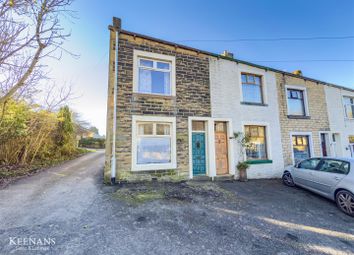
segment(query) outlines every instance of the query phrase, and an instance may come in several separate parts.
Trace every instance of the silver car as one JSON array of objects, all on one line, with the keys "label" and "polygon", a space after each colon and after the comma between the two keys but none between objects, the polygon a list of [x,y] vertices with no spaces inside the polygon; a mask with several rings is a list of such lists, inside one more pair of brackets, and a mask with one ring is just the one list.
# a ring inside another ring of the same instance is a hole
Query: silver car
[{"label": "silver car", "polygon": [[282,179],[284,184],[288,186],[293,186],[297,185],[307,189],[334,201],[336,202],[338,207],[345,213],[351,216],[354,216],[354,159],[348,158],[329,158],[325,157],[323,158],[312,158],[301,161],[294,166],[288,166],[284,171]]}]

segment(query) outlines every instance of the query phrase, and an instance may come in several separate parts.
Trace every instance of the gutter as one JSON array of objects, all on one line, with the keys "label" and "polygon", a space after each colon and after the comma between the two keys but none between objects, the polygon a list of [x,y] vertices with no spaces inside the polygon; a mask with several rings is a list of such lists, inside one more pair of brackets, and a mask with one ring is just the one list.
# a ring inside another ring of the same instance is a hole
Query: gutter
[{"label": "gutter", "polygon": [[115,71],[114,82],[113,103],[113,112],[112,143],[112,147],[111,168],[111,184],[114,185],[116,181],[116,140],[117,118],[117,101],[118,79],[118,58],[119,34],[121,27],[121,20],[116,18],[113,18],[114,29],[115,33]]}]

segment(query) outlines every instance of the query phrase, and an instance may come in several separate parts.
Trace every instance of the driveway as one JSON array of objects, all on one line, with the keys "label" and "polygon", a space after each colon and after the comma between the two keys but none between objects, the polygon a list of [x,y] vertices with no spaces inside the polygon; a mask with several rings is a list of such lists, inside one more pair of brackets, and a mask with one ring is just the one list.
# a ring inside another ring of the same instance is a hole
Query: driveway
[{"label": "driveway", "polygon": [[[21,180],[0,191],[0,254],[7,254],[239,254],[354,254],[354,219],[341,213],[332,202],[298,188],[289,188],[282,185],[279,180],[260,180],[243,183],[238,182],[160,183],[129,184],[111,187],[102,184],[102,171],[105,155],[101,152],[92,153],[35,175]],[[25,238],[53,240],[51,244],[28,245]],[[154,194],[151,196],[144,196],[133,199],[134,194]]]}]

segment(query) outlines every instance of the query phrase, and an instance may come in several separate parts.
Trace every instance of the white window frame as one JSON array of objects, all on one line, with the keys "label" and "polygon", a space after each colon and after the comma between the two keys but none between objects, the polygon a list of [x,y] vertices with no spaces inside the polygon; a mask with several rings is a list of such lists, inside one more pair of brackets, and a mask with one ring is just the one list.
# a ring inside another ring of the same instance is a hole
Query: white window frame
[{"label": "white window frame", "polygon": [[[287,114],[289,115],[296,116],[300,116],[309,117],[309,111],[308,100],[307,91],[306,87],[298,85],[285,85],[285,94],[287,105]],[[305,115],[293,115],[289,113],[289,105],[288,92],[287,94],[288,89],[290,89],[299,90],[303,92],[304,107]]]},{"label": "white window frame", "polygon": [[[172,56],[143,51],[134,49],[133,56],[133,92],[136,93],[149,95],[170,96],[175,96],[176,94],[176,61],[174,56]],[[169,62],[170,64],[170,78],[171,94],[167,95],[157,93],[153,93],[139,92],[139,62],[138,62],[140,58],[156,61]]]},{"label": "white window frame", "polygon": [[265,71],[261,70],[255,70],[254,68],[250,68],[247,66],[243,66],[245,67],[240,67],[239,70],[238,75],[240,87],[240,98],[241,102],[249,103],[245,101],[244,100],[243,95],[242,76],[243,73],[256,75],[257,76],[261,76],[261,88],[262,98],[263,102],[260,104],[265,104],[265,106],[268,102],[267,88],[266,73]]},{"label": "white window frame", "polygon": [[[161,170],[168,170],[177,168],[176,153],[176,118],[174,117],[147,116],[138,116],[134,115],[136,116],[132,116],[132,166],[131,171],[138,171]],[[137,164],[137,153],[138,123],[142,122],[149,122],[165,124],[167,123],[171,125],[171,162],[167,163],[145,164]]]},{"label": "white window frame", "polygon": [[[242,131],[244,135],[245,133],[245,126],[261,126],[265,127],[265,132],[266,138],[265,136],[266,142],[267,160],[273,160],[272,155],[272,150],[271,141],[272,143],[271,136],[271,130],[270,125],[268,122],[254,121],[243,121],[242,123],[241,121],[242,127]],[[247,160],[246,149],[244,149],[244,153],[243,156],[244,160]],[[256,161],[258,160],[253,160]],[[252,161],[251,159],[250,161]]]},{"label": "white window frame", "polygon": [[307,136],[309,137],[309,141],[310,157],[316,157],[314,153],[313,142],[312,132],[290,132],[290,142],[291,148],[292,162],[293,166],[295,164],[294,151],[292,140],[292,137],[297,135],[302,136]]},{"label": "white window frame", "polygon": [[353,114],[353,118],[351,118],[347,116],[347,111],[345,103],[344,98],[350,98],[354,99],[354,97],[352,96],[347,95],[343,95],[342,98],[342,103],[344,110],[344,116],[346,120],[354,120],[354,111]]}]

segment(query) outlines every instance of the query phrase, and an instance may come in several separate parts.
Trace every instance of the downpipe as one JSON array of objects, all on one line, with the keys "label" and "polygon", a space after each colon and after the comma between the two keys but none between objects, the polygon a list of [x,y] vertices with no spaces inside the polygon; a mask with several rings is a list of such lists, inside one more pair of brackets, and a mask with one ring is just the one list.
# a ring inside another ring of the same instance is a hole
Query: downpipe
[{"label": "downpipe", "polygon": [[111,168],[111,184],[115,186],[116,180],[116,137],[117,117],[117,99],[118,79],[118,46],[119,40],[118,36],[120,32],[116,31],[115,52],[115,75],[114,80],[113,111],[113,130],[112,135],[113,139],[112,143],[112,147]]}]

